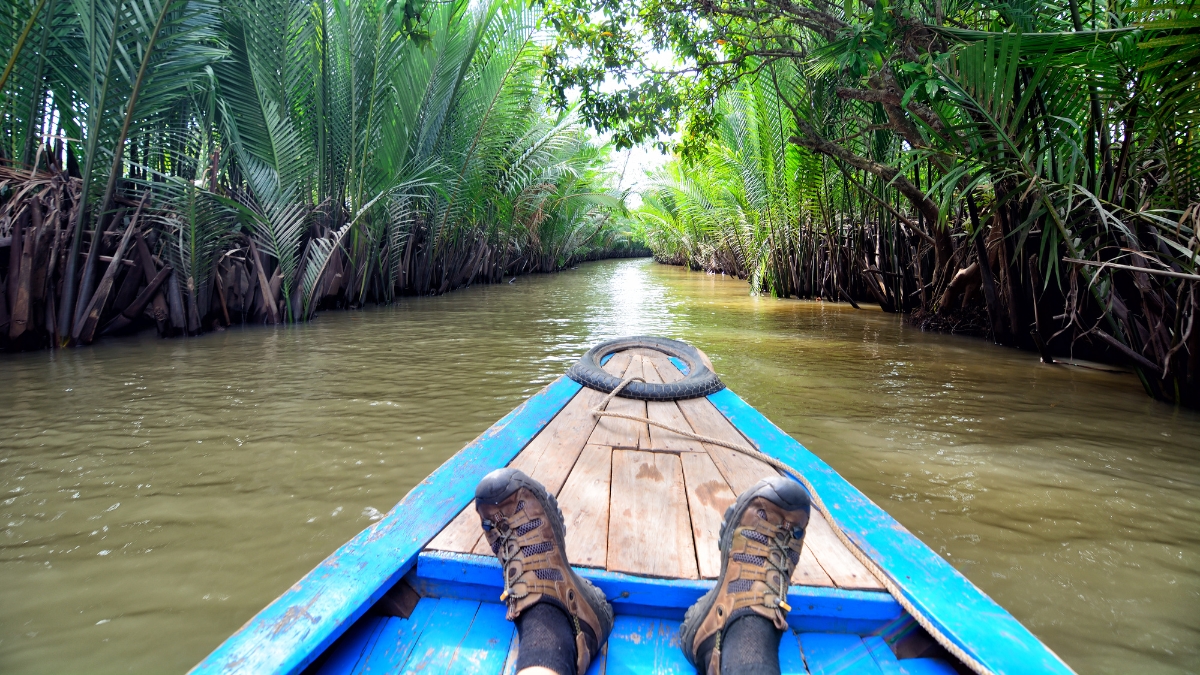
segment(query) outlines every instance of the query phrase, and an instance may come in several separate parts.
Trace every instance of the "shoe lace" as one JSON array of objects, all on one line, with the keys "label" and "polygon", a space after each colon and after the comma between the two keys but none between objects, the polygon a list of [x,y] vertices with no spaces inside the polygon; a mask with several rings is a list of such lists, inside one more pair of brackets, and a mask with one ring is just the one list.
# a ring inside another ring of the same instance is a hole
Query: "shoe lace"
[{"label": "shoe lace", "polygon": [[511,584],[515,575],[510,574],[511,566],[513,562],[522,551],[518,543],[519,534],[516,529],[510,527],[507,521],[500,521],[494,525],[496,536],[494,544],[495,552],[501,564],[504,584],[503,591],[500,597],[501,601],[506,601],[510,599],[518,600],[526,594],[515,595]]},{"label": "shoe lace", "polygon": [[[776,607],[788,612],[792,609],[786,600],[791,574],[797,561],[794,557],[795,553],[791,546],[796,539],[803,536],[803,531],[797,528],[793,528],[787,525],[779,526],[771,524],[772,534],[767,540],[768,552],[766,563],[767,567],[778,574],[767,574],[765,582],[770,590],[776,595],[777,601]],[[773,579],[778,583],[772,583]]]}]

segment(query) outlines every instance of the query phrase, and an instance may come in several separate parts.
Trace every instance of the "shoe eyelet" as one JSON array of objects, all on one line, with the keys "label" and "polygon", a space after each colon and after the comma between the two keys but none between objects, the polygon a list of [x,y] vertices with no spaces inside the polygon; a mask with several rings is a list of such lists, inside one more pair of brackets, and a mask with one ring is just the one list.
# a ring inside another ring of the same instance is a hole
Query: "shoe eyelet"
[{"label": "shoe eyelet", "polygon": [[718,617],[723,617],[724,613],[723,612],[723,608],[719,606],[716,609]]},{"label": "shoe eyelet", "polygon": [[569,589],[568,594],[568,598],[570,601],[574,601],[575,597],[574,591]]}]

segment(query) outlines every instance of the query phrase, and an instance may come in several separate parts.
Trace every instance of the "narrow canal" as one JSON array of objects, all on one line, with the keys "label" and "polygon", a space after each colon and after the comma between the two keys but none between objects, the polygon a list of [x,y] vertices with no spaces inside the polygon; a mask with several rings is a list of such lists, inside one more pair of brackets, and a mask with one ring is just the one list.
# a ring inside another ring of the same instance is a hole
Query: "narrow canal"
[{"label": "narrow canal", "polygon": [[750,297],[745,283],[636,260],[584,264],[580,269],[359,312],[328,312],[307,326],[234,330],[190,340],[159,340],[148,334],[66,352],[0,355],[0,667],[3,673],[183,672],[330,552],[389,508],[453,452],[566,368],[589,345],[612,336],[647,333],[686,339],[707,350],[726,383],[848,478],[1031,628],[1080,673],[1200,673],[1200,416],[1149,400],[1133,376],[1036,363],[1036,357],[969,339],[918,333],[890,314],[817,303]]}]

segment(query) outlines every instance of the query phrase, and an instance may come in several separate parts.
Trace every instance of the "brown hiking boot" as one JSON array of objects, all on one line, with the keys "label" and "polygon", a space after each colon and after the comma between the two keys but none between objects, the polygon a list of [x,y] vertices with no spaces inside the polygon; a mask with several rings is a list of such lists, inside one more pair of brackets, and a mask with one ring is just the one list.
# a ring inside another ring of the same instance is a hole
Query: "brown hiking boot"
[{"label": "brown hiking boot", "polygon": [[[743,493],[726,512],[719,542],[722,559],[721,574],[713,588],[688,610],[680,629],[680,645],[690,663],[709,675],[719,675],[722,638],[731,619],[753,612],[771,621],[779,631],[787,628],[786,615],[790,608],[786,601],[791,576],[800,557],[804,535],[810,515],[810,499],[806,490],[794,480],[778,476],[763,480]],[[715,639],[706,664],[697,664],[705,640]]]},{"label": "brown hiking boot", "polygon": [[[559,607],[571,620],[577,651],[577,672],[582,675],[611,632],[613,624],[613,610],[601,591],[573,571],[566,560],[564,521],[556,501],[541,484],[516,469],[506,468],[490,472],[476,488],[476,505],[487,539],[503,568],[504,590],[500,600],[507,602],[507,619],[513,622],[525,610],[540,602],[549,602]],[[589,645],[584,626],[592,633],[594,645]]]}]

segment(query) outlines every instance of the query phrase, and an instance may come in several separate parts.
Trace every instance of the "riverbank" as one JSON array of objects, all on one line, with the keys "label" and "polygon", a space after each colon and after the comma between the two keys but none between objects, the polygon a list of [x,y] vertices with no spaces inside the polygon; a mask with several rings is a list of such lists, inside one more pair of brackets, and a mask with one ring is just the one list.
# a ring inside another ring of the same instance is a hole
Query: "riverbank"
[{"label": "riverbank", "polygon": [[[0,165],[0,184],[15,183],[0,198],[0,239],[0,351],[19,351],[87,345],[104,336],[134,333],[154,326],[160,337],[194,336],[239,325],[291,323],[309,320],[319,310],[356,308],[390,303],[405,295],[438,295],[476,284],[496,283],[523,275],[556,272],[583,261],[649,256],[649,250],[605,227],[595,227],[587,238],[572,237],[568,246],[545,239],[530,247],[492,241],[488,237],[436,242],[417,224],[388,241],[382,252],[372,250],[366,233],[312,223],[307,232],[293,231],[296,251],[305,251],[298,262],[256,235],[254,228],[244,233],[230,213],[209,216],[226,231],[202,245],[204,264],[199,264],[195,242],[185,242],[178,205],[154,204],[147,190],[140,203],[118,198],[121,209],[109,220],[108,229],[87,244],[78,291],[63,274],[72,258],[70,243],[77,226],[68,215],[79,208],[80,181],[58,171],[26,176]],[[63,309],[75,297],[78,307]]]},{"label": "riverbank", "polygon": [[1197,601],[1200,597],[1200,462],[1196,461],[1200,416],[1147,399],[1133,376],[1041,365],[1028,355],[975,340],[916,331],[893,314],[835,304],[749,296],[744,282],[636,260],[584,263],[577,269],[350,312],[328,312],[295,327],[235,328],[194,340],[159,340],[151,333],[115,337],[97,348],[3,355],[10,384],[0,391],[0,493],[0,552],[0,670],[9,673],[184,671],[330,552],[388,509],[429,472],[523,399],[562,373],[587,347],[609,336],[645,333],[684,338],[704,348],[728,385],[824,459],[1021,620],[1083,675],[1137,672],[1188,674],[1199,665]]}]

